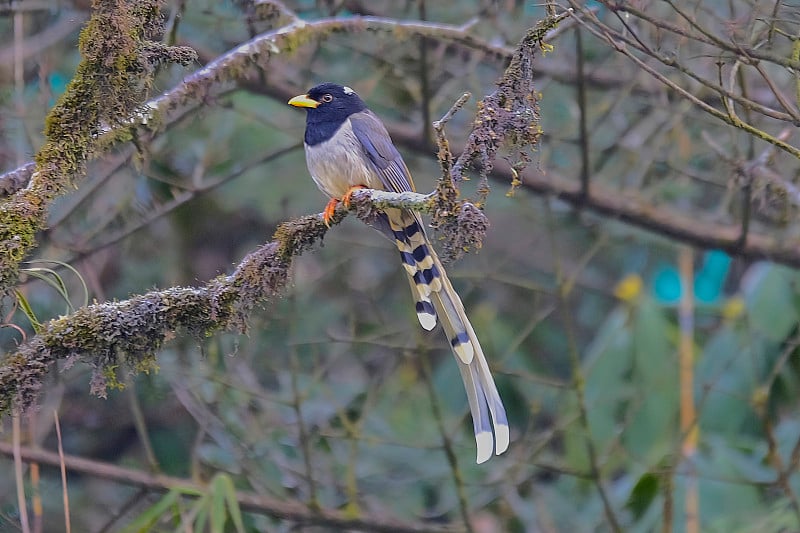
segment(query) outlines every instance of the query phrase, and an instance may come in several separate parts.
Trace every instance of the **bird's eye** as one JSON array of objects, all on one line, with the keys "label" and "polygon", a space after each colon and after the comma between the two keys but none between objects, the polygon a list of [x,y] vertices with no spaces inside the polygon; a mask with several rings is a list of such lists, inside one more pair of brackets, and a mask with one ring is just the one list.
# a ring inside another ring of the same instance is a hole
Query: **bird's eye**
[{"label": "bird's eye", "polygon": [[321,100],[323,103],[327,103],[332,101],[333,100],[333,96],[330,94],[326,94],[322,96]]}]

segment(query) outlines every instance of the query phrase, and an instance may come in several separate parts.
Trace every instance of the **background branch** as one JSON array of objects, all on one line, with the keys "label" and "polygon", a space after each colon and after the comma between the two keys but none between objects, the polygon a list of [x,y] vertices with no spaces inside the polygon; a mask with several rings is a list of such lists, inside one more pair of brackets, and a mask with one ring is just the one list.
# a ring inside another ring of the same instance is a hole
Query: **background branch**
[{"label": "background branch", "polygon": [[[113,116],[93,122],[94,104],[72,106],[80,122],[62,133],[91,131],[88,167],[59,165],[57,185],[80,190],[69,198],[43,203],[50,227],[35,234],[36,246],[6,302],[1,338],[0,386],[11,402],[38,397],[44,412],[58,411],[65,448],[73,454],[146,472],[155,465],[179,480],[194,479],[195,500],[178,490],[142,487],[135,495],[118,480],[72,475],[67,482],[73,530],[110,530],[131,521],[197,528],[220,507],[219,481],[308,512],[410,528],[469,523],[475,531],[667,529],[676,523],[704,529],[796,530],[798,441],[796,358],[799,273],[763,258],[798,267],[798,158],[763,135],[795,147],[798,12],[783,2],[697,0],[690,10],[678,2],[656,2],[642,8],[606,1],[596,10],[574,1],[574,14],[540,39],[534,20],[555,14],[555,2],[325,2],[173,2],[151,27],[119,33],[143,38],[132,48],[112,38],[113,73],[96,81],[128,80],[138,103],[154,88],[165,93],[119,114],[115,91],[101,93]],[[356,220],[328,234],[314,214],[324,200],[307,177],[302,152],[303,117],[285,100],[326,79],[352,86],[384,121],[420,189],[434,194],[383,198],[364,191],[353,201],[356,214],[368,224],[376,209],[399,204],[431,213],[441,258],[483,247],[448,269],[488,358],[512,426],[512,448],[486,465],[473,465],[473,435],[458,373],[442,335],[419,331],[394,249]],[[65,17],[89,20],[88,1],[13,6],[14,32],[0,32],[0,55],[15,57],[14,106],[0,99],[0,165],[20,167],[0,178],[7,209],[42,177],[32,164],[18,165],[47,142],[38,132],[76,63],[76,33],[66,35]],[[61,482],[55,470],[21,469],[18,480],[0,479],[0,500],[6,508],[34,507],[34,521],[57,531],[64,519],[63,504],[46,489]],[[692,296],[696,321],[680,331],[693,343],[689,383],[679,379],[676,305]],[[51,422],[23,414],[19,419],[20,449],[56,449]],[[698,429],[691,481],[674,455],[684,436],[679,426],[682,399],[696,405],[685,424]],[[187,77],[176,67],[151,72],[153,54],[180,55],[173,42],[193,47],[201,65]],[[243,519],[252,530],[306,526],[307,515],[279,516],[244,508]],[[437,144],[419,135],[447,108],[447,133],[436,127]],[[110,11],[152,4],[118,0],[94,2]],[[0,529],[18,527],[18,514],[0,513]],[[675,241],[695,244],[692,268]],[[125,385],[101,401],[85,393]],[[229,511],[214,520],[236,520],[233,491]],[[126,63],[134,47],[146,62]],[[108,13],[101,28],[117,34]],[[487,97],[456,102],[466,92]],[[74,312],[75,301],[95,302]]]},{"label": "background branch", "polygon": [[[302,504],[284,501],[253,493],[238,491],[236,495],[237,502],[242,509],[296,522],[300,524],[323,526],[345,530],[394,533],[455,533],[465,529],[457,527],[391,521],[377,517],[353,518],[343,512],[320,509],[310,509]],[[58,468],[62,465],[72,472],[164,493],[174,489],[203,494],[209,490],[207,486],[191,479],[151,473],[66,454],[61,458],[59,454],[45,450],[23,447],[19,452],[23,462],[36,463]],[[0,454],[11,456],[13,452],[12,446],[6,443],[0,442]]]}]

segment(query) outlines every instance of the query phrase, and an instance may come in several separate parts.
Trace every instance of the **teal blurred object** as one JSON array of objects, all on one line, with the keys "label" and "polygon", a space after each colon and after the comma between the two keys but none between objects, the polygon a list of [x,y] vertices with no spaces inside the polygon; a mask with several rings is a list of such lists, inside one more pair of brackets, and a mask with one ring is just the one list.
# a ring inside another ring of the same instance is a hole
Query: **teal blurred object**
[{"label": "teal blurred object", "polygon": [[669,304],[679,302],[681,295],[681,283],[679,273],[675,267],[671,265],[662,265],[657,271],[654,277],[653,291],[656,298],[659,302]]},{"label": "teal blurred object", "polygon": [[52,72],[48,77],[48,84],[53,96],[50,99],[48,104],[51,108],[55,103],[56,98],[62,94],[66,89],[69,80],[70,79],[58,72]]},{"label": "teal blurred object", "polygon": [[[723,286],[729,271],[731,259],[726,253],[719,250],[713,250],[705,254],[703,265],[697,272],[694,278],[694,296],[701,303],[712,303],[718,300],[722,293]],[[654,278],[653,292],[655,296],[661,303],[672,304],[680,300],[681,294],[681,284],[679,271],[672,265],[662,265],[657,271]]]},{"label": "teal blurred object", "polygon": [[704,264],[695,276],[694,285],[695,298],[699,301],[705,303],[713,303],[721,296],[723,287],[729,271],[731,259],[726,253],[719,250],[712,250],[705,255]]}]

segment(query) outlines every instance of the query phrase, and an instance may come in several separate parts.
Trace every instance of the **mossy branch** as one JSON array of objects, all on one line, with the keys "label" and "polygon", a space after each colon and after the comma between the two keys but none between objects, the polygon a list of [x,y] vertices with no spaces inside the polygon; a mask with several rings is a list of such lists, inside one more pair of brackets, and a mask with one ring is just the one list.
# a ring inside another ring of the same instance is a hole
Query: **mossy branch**
[{"label": "mossy branch", "polygon": [[516,47],[508,67],[496,83],[497,89],[478,102],[478,111],[464,150],[452,166],[451,174],[454,181],[460,181],[469,167],[477,167],[481,178],[482,202],[489,193],[488,175],[492,171],[496,155],[501,146],[506,146],[511,152],[509,160],[513,168],[519,173],[530,161],[529,151],[538,147],[542,132],[539,121],[538,94],[534,87],[534,61],[537,51],[547,52],[554,48],[544,41],[547,33],[557,27],[560,21],[570,14],[571,10],[560,15],[546,18],[529,30]]},{"label": "mossy branch", "polygon": [[124,300],[86,306],[67,316],[63,316],[43,324],[40,332],[3,360],[0,366],[0,413],[7,413],[12,407],[25,408],[32,404],[41,388],[44,374],[54,362],[80,360],[96,368],[91,390],[97,394],[103,394],[107,385],[116,385],[115,370],[120,364],[137,371],[146,371],[155,367],[155,354],[179,329],[201,338],[221,330],[245,331],[245,316],[255,305],[277,295],[286,283],[292,258],[321,238],[327,229],[318,217],[310,216],[284,224],[277,231],[275,240],[260,247],[244,258],[233,274],[216,278],[201,287],[178,287],[153,291]]},{"label": "mossy branch", "polygon": [[[43,324],[40,332],[0,363],[0,413],[31,406],[41,388],[44,374],[55,361],[83,361],[96,368],[91,390],[97,394],[104,394],[107,387],[117,385],[116,372],[120,365],[134,371],[147,371],[156,367],[155,354],[180,329],[200,338],[222,330],[245,331],[247,313],[256,305],[278,295],[286,284],[292,259],[322,239],[327,229],[320,215],[304,217],[281,224],[271,241],[245,257],[233,274],[216,278],[201,287],[178,287],[154,291],[122,301],[87,306],[70,315]],[[155,134],[163,114],[174,116],[225,85],[225,80],[236,78],[236,71],[317,35],[322,27],[332,31],[352,29],[353,19],[330,19],[316,23],[314,30],[307,29],[311,25],[297,20],[287,26],[249,42],[190,76],[179,87],[149,103],[147,107],[124,115],[131,117],[125,125],[105,115],[109,130],[88,126],[82,139],[89,144],[76,152],[74,165],[54,174],[66,179],[79,172],[94,145],[90,143],[103,133],[104,142],[113,143],[127,127],[146,127]],[[378,211],[390,207],[411,208],[420,211],[432,211],[440,222],[445,211],[448,230],[468,235],[460,240],[479,247],[488,226],[485,216],[475,205],[458,200],[457,194],[446,195],[444,203],[441,194],[392,193],[366,190],[354,194],[352,207],[365,222],[370,223]],[[355,22],[365,28],[385,30],[409,27],[422,34],[442,32],[441,25],[396,22],[384,19],[364,18]],[[38,163],[30,186],[19,193],[38,189],[43,181],[40,168],[50,160],[44,156]],[[517,134],[504,128],[496,133],[495,143]],[[336,224],[345,217],[347,211],[338,209],[332,221]],[[50,200],[61,189],[37,197]],[[530,122],[537,119],[536,114],[522,113]],[[528,98],[530,85],[526,85],[522,99]],[[486,152],[493,157],[496,148]],[[462,30],[450,29],[460,36]],[[151,52],[158,47],[144,47]],[[510,139],[515,146],[523,144]]]},{"label": "mossy branch", "polygon": [[[331,18],[308,22],[296,18],[281,28],[261,34],[218,58],[184,79],[180,85],[141,106],[150,85],[155,66],[168,62],[190,63],[195,56],[193,51],[184,47],[168,47],[148,39],[156,28],[158,1],[95,0],[94,12],[81,37],[81,48],[84,58],[73,80],[47,119],[47,142],[38,154],[30,183],[0,204],[0,291],[6,290],[16,282],[18,265],[35,245],[35,233],[42,228],[49,201],[78,183],[87,159],[133,137],[133,130],[140,139],[157,135],[166,124],[171,124],[215,96],[230,89],[234,80],[243,79],[258,66],[263,67],[276,54],[289,53],[307,43],[334,33],[366,31],[393,33],[404,38],[413,35],[461,44],[503,58],[510,52],[505,48],[493,46],[470,35],[464,27],[426,22],[402,21],[377,17]],[[531,31],[522,43],[537,42],[564,17],[547,18]],[[18,185],[32,169],[27,165],[3,177],[0,182],[7,191]],[[492,160],[493,149],[482,160],[482,165]],[[511,114],[526,119],[531,117],[511,109]],[[505,136],[502,131],[492,142]]]},{"label": "mossy branch", "polygon": [[[116,374],[119,368],[139,372],[157,368],[155,356],[163,344],[181,331],[201,339],[220,331],[246,332],[246,317],[254,307],[279,295],[287,283],[293,259],[320,241],[328,230],[319,214],[306,216],[279,225],[272,240],[246,256],[231,275],[218,277],[199,287],[176,287],[148,292],[125,300],[95,304],[78,309],[75,313],[43,323],[39,333],[0,363],[0,415],[9,412],[11,408],[27,408],[34,402],[42,386],[44,375],[52,364],[59,360],[69,363],[80,361],[93,366],[92,393],[104,396],[107,388],[120,386]],[[367,222],[381,209],[393,207],[432,211],[435,194],[393,193],[365,189],[354,194],[351,209]],[[348,210],[340,207],[333,218],[333,225],[342,222]],[[469,208],[461,208],[465,213],[472,213]],[[468,215],[465,223],[473,220]]]},{"label": "mossy branch", "polygon": [[35,156],[35,166],[27,187],[18,190],[0,205],[0,292],[6,292],[17,280],[19,263],[35,245],[35,234],[44,227],[47,210],[53,199],[75,186],[85,172],[85,164],[98,145],[98,137],[104,128],[113,127],[126,118],[146,99],[157,65],[177,61],[185,64],[197,58],[192,50],[185,47],[167,47],[151,40],[160,30],[159,0],[94,0],[92,16],[81,33],[79,46],[82,58],[74,77],[47,117],[45,127],[46,142]]}]

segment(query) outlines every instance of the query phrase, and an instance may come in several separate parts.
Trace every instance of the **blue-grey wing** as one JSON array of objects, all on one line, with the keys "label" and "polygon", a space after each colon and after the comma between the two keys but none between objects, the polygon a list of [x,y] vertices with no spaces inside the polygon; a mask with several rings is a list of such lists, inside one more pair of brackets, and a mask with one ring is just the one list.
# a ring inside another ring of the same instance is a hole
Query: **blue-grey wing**
[{"label": "blue-grey wing", "polygon": [[[400,253],[409,281],[419,322],[425,330],[431,330],[437,323],[437,312],[431,299],[443,289],[443,281],[444,272],[438,259],[426,236],[424,226],[419,213],[409,209],[390,208],[378,213],[368,223],[394,242]],[[369,111],[363,111],[350,116],[352,130],[363,148],[364,154],[386,190],[396,192],[406,192],[415,190],[411,176],[400,154],[394,146],[389,135],[381,121]],[[461,337],[450,337],[454,351],[461,347]],[[454,326],[452,335],[461,335],[465,331]]]},{"label": "blue-grey wing", "polygon": [[378,117],[368,110],[351,115],[350,119],[353,131],[362,146],[367,157],[374,166],[374,168],[386,190],[396,192],[415,191],[413,180],[400,154],[393,144],[385,127]]}]

